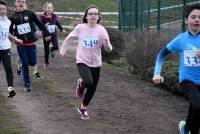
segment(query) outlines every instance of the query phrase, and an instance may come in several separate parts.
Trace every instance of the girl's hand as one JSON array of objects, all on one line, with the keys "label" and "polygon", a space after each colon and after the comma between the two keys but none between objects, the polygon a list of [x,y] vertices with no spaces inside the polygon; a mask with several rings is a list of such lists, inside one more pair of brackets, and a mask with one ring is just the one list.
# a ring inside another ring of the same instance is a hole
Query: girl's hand
[{"label": "girl's hand", "polygon": [[21,44],[23,44],[23,40],[19,39],[16,37],[14,37],[15,42],[17,42]]},{"label": "girl's hand", "polygon": [[100,41],[103,46],[105,50],[105,51],[110,52],[112,51],[112,47],[110,43],[109,42],[109,37],[103,36],[105,35],[100,35]]},{"label": "girl's hand", "polygon": [[49,23],[47,23],[46,22],[45,27],[48,27]]},{"label": "girl's hand", "polygon": [[50,41],[51,40],[51,36],[48,36],[44,38],[46,41]]},{"label": "girl's hand", "polygon": [[40,31],[36,31],[36,36],[41,37],[42,36],[42,32]]},{"label": "girl's hand", "polygon": [[103,45],[107,45],[108,44],[108,40],[104,35],[100,35],[100,41],[101,41]]},{"label": "girl's hand", "polygon": [[104,38],[106,39],[103,39],[103,44],[106,45],[108,44],[108,39]]},{"label": "girl's hand", "polygon": [[154,84],[160,84],[164,82],[164,78],[160,76],[154,76],[153,79],[152,79]]},{"label": "girl's hand", "polygon": [[64,33],[66,33],[66,31],[64,30],[61,31]]}]

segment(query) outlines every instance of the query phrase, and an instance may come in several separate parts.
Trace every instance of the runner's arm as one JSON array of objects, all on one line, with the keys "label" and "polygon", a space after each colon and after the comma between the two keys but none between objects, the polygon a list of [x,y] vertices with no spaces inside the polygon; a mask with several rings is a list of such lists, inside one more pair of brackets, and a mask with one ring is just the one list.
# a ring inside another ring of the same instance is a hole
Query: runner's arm
[{"label": "runner's arm", "polygon": [[67,36],[63,42],[61,46],[60,53],[61,56],[64,56],[68,48],[68,44],[72,42],[72,40],[76,39],[78,37],[72,36]]},{"label": "runner's arm", "polygon": [[78,38],[78,33],[80,24],[79,26],[78,24],[70,34],[69,32],[69,34],[65,39],[62,44],[60,51],[60,55],[63,56],[64,56],[65,52],[66,54],[68,44],[72,41],[71,40]]},{"label": "runner's arm", "polygon": [[170,53],[172,53],[166,48],[168,47],[164,47],[163,50],[162,48],[158,54],[156,61],[154,73],[153,79],[152,79],[154,84],[159,84],[164,82],[164,79],[161,75],[160,77],[161,70],[165,57]]},{"label": "runner's arm", "polygon": [[44,37],[50,36],[50,34],[43,24],[42,25],[42,21],[41,23],[40,21],[36,15],[35,13],[32,13],[33,20],[34,22],[38,27],[42,32],[43,30]]},{"label": "runner's arm", "polygon": [[105,29],[104,27],[102,31],[102,33],[104,34],[100,35],[100,41],[102,42],[103,46],[107,52],[111,52],[112,50],[112,46],[110,42],[109,36],[106,30]]},{"label": "runner's arm", "polygon": [[61,32],[65,31],[64,30],[62,26],[59,22],[60,21],[56,20],[56,25]]},{"label": "runner's arm", "polygon": [[167,47],[163,47],[165,48],[161,49],[157,56],[156,63],[155,62],[154,76],[154,77],[158,76],[156,77],[160,77],[161,70],[165,57],[170,53],[172,52],[170,51],[169,51]]},{"label": "runner's arm", "polygon": [[10,39],[16,41],[14,42],[23,43],[23,40],[19,39],[15,36],[13,36],[13,35],[9,33],[9,37]]},{"label": "runner's arm", "polygon": [[11,22],[11,24],[9,30],[9,34],[10,32],[13,36],[14,32],[14,29],[13,28],[14,22],[12,21],[14,21],[12,17],[9,17],[9,19]]}]

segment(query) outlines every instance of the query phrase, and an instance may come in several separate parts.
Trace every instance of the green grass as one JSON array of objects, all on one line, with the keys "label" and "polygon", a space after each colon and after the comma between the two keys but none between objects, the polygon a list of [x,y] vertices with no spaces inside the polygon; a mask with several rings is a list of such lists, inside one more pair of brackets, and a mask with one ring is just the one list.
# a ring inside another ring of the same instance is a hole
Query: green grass
[{"label": "green grass", "polygon": [[112,63],[113,64],[109,64],[105,62],[103,63],[106,67],[110,68],[114,68],[121,73],[122,73],[126,75],[130,75],[130,73],[128,69],[128,65],[126,63],[125,59],[121,57],[117,59],[111,61]]},{"label": "green grass", "polygon": [[[64,12],[69,12],[67,11],[74,12],[84,12],[86,8],[87,7],[92,4],[96,5],[100,8],[101,12],[118,12],[118,0],[55,0],[48,0],[48,1],[53,3],[55,10],[55,11]],[[182,18],[182,7],[177,7],[179,8],[165,10],[161,11],[161,23],[171,22],[179,20],[183,19]],[[118,24],[118,16],[114,15],[104,15],[103,18],[102,25],[107,26],[117,26]],[[33,10],[34,11],[42,11],[43,9],[43,4],[47,1],[43,0],[44,1],[38,0],[27,0],[29,9]],[[160,0],[161,2],[161,7],[165,7],[182,4],[183,0]],[[81,23],[82,16],[73,16],[74,17],[78,17],[79,19],[80,20],[72,19],[61,19],[61,23],[64,25],[68,25],[72,26],[78,24],[76,23]],[[151,15],[151,25],[156,25],[157,23],[157,12],[152,12]],[[151,9],[156,9],[158,0],[152,0],[151,3]],[[16,0],[7,0],[9,7],[14,7],[14,1]],[[144,10],[147,10],[148,5],[148,1],[144,0],[143,1],[144,3]],[[147,22],[147,14],[144,14],[144,18],[143,18],[145,25]],[[193,2],[198,0],[187,0],[187,2]],[[104,20],[107,21],[113,21],[116,23],[107,22],[103,22]],[[141,4],[142,0],[138,0],[140,6]]]},{"label": "green grass", "polygon": [[[117,11],[118,9],[117,0],[55,0],[49,0],[47,1],[52,2],[56,11],[66,12],[69,11],[84,11],[86,7],[92,4],[94,4],[98,6],[101,10],[105,12],[112,11]],[[45,2],[45,0],[27,0],[28,2],[29,8],[34,10],[37,11],[42,11],[43,7],[43,5]],[[8,2],[9,6],[13,7],[15,5],[13,4],[15,0],[8,0]]]},{"label": "green grass", "polygon": [[[55,0],[48,0],[48,1],[53,3],[55,11],[60,12],[84,12],[87,7],[92,4],[94,4],[99,8],[101,12],[116,12],[118,11],[118,7],[117,0]],[[44,1],[38,0],[27,0],[29,9],[39,12],[43,11],[43,5],[45,2],[45,0]],[[103,18],[102,23],[102,24],[106,26],[113,25],[118,25],[118,17],[115,15],[104,15]],[[82,19],[82,15],[80,16],[73,16],[71,17],[78,18],[79,18],[79,20],[73,19],[60,19],[61,24],[66,25],[74,26],[75,25],[78,23],[81,23]],[[14,1],[16,0],[9,0],[7,5],[13,9],[14,7]],[[109,21],[113,21],[117,22],[115,24],[109,23],[106,22],[106,23],[103,22],[104,20]],[[67,16],[70,17],[72,16]]]}]

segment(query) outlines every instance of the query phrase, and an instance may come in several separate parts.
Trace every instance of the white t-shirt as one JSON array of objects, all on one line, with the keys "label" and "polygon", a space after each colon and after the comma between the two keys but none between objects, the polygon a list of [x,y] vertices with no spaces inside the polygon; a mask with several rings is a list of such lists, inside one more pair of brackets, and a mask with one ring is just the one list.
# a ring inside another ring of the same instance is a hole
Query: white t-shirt
[{"label": "white t-shirt", "polygon": [[0,50],[5,50],[10,48],[11,47],[11,43],[8,37],[9,37],[9,30],[11,23],[11,21],[5,16],[0,16]]}]

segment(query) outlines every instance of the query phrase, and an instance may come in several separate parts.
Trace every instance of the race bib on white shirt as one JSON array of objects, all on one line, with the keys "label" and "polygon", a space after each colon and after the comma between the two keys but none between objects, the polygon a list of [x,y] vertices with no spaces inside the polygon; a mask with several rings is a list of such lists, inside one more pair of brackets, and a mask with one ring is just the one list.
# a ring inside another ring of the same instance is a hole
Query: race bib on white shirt
[{"label": "race bib on white shirt", "polygon": [[198,51],[190,50],[185,50],[184,53],[184,65],[187,66],[200,66],[200,58],[198,58],[196,52]]},{"label": "race bib on white shirt", "polygon": [[9,29],[7,28],[8,29],[4,28],[0,28],[0,39],[5,39],[9,37]]},{"label": "race bib on white shirt", "polygon": [[31,32],[30,24],[29,23],[25,23],[23,24],[17,25],[17,28],[18,32],[20,35],[25,34]]},{"label": "race bib on white shirt", "polygon": [[49,25],[48,24],[47,29],[50,33],[54,33],[56,29],[56,26],[54,25]]},{"label": "race bib on white shirt", "polygon": [[99,44],[99,37],[97,36],[87,36],[83,38],[81,42],[81,45],[86,48],[93,48]]}]

